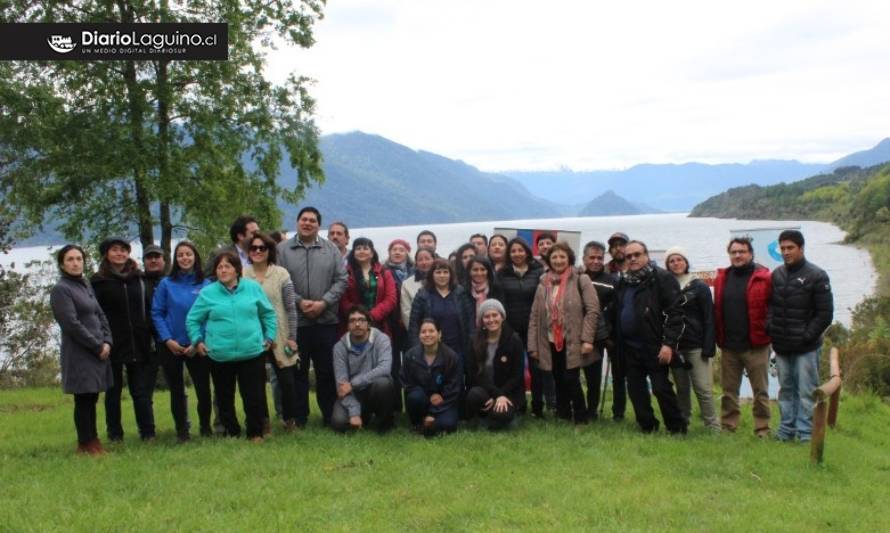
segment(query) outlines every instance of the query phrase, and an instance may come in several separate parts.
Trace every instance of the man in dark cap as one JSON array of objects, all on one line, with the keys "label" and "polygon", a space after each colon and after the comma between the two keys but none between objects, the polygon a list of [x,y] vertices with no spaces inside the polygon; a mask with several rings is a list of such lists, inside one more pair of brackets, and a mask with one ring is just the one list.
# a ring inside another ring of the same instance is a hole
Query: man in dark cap
[{"label": "man in dark cap", "polygon": [[[153,299],[153,295],[155,290],[164,276],[166,271],[165,257],[162,248],[152,243],[144,247],[142,255],[145,277],[144,275],[147,298],[150,306]],[[147,362],[146,387],[149,401],[153,406],[153,398],[160,361],[155,340],[157,336],[152,322],[150,322],[151,331],[151,345],[150,350],[151,354]]]},{"label": "man in dark cap", "polygon": [[607,272],[614,274],[618,274],[628,270],[625,261],[625,248],[630,240],[626,233],[616,232],[608,239],[609,253],[611,260],[607,266]]}]

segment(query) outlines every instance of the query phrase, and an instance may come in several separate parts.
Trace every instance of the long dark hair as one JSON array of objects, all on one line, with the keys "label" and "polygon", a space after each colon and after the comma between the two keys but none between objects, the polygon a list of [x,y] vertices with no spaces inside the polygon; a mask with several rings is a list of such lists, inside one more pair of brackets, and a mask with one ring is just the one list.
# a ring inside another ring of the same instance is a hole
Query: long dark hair
[{"label": "long dark hair", "polygon": [[195,284],[201,284],[204,279],[204,275],[200,253],[193,242],[186,240],[182,240],[175,247],[172,256],[172,262],[173,264],[169,276],[173,279],[177,279],[186,274],[180,267],[176,258],[177,252],[180,247],[187,247],[194,253],[194,263],[192,268],[192,272],[195,277]]},{"label": "long dark hair", "polygon": [[514,245],[518,245],[522,247],[526,254],[526,265],[531,266],[535,260],[533,254],[532,249],[526,241],[520,237],[515,237],[509,241],[507,247],[507,264],[512,266],[513,264],[510,251]]},{"label": "long dark hair", "polygon": [[422,253],[428,253],[434,262],[437,258],[435,253],[431,249],[425,248],[420,248],[416,250],[414,256],[414,260],[415,266],[414,277],[415,281],[425,280],[427,275],[427,271],[422,271],[416,266],[418,257]]},{"label": "long dark hair", "polygon": [[465,251],[472,249],[475,255],[476,249],[472,243],[467,243],[462,245],[457,249],[456,254],[454,268],[458,283],[465,286],[467,279],[467,274],[468,270],[463,265],[462,257]]},{"label": "long dark hair", "polygon": [[466,268],[466,278],[464,281],[464,287],[469,291],[472,287],[471,271],[474,265],[478,264],[484,267],[487,273],[487,281],[489,289],[489,294],[496,283],[493,264],[486,258],[477,256],[470,260]]},{"label": "long dark hair", "polygon": [[358,261],[355,257],[355,249],[360,246],[368,247],[372,250],[371,267],[371,271],[368,276],[373,275],[374,266],[379,264],[379,256],[374,246],[373,241],[365,237],[358,237],[353,242],[353,246],[347,257],[347,261],[352,270],[353,276],[358,287],[363,287],[365,283],[362,269]]},{"label": "long dark hair", "polygon": [[[502,234],[496,233],[489,238],[488,243],[489,257],[490,259],[490,250],[492,242],[496,239],[500,239],[504,242],[505,248],[504,265],[510,263],[509,250],[509,241],[507,237]],[[494,261],[492,261],[492,265],[494,265]]]}]

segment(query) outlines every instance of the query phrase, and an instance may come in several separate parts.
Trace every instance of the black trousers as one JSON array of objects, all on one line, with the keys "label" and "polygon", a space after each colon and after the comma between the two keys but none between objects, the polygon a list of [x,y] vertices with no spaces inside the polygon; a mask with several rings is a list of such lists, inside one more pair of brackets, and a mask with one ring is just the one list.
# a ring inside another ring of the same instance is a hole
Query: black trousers
[{"label": "black trousers", "polygon": [[189,434],[190,426],[188,411],[188,400],[184,377],[184,367],[187,368],[197,396],[197,409],[201,434],[207,435],[212,433],[211,422],[212,404],[210,380],[211,361],[208,357],[196,356],[188,357],[175,355],[163,345],[159,350],[162,367],[170,392],[170,406],[176,429],[177,434],[181,436]]},{"label": "black trousers", "polygon": [[246,419],[246,432],[248,438],[262,437],[264,420],[262,404],[264,400],[265,378],[265,360],[262,353],[245,360],[230,362],[224,362],[212,361],[211,371],[219,405],[219,416],[228,436],[236,437],[240,435],[241,428],[236,415],[234,400],[236,381],[241,397]]},{"label": "black trousers", "polygon": [[85,393],[81,394],[74,394],[74,421],[79,445],[84,445],[98,438],[97,429],[97,420],[96,409],[99,393]]},{"label": "black trousers", "polygon": [[587,409],[580,379],[581,368],[567,369],[565,348],[561,351],[557,351],[555,345],[550,343],[552,358],[552,372],[555,386],[557,415],[561,418],[569,420],[573,419],[576,423],[585,422],[587,418]]},{"label": "black trousers", "polygon": [[160,368],[159,352],[155,351],[146,363],[146,368],[145,385],[148,396],[148,401],[153,413],[153,396],[156,388],[157,378]]},{"label": "black trousers", "polygon": [[598,418],[598,411],[600,399],[603,363],[603,353],[601,349],[595,348],[595,350],[599,355],[599,359],[594,363],[583,368],[584,373],[587,386],[586,397],[588,418],[594,420]]},{"label": "black trousers", "polygon": [[509,406],[505,412],[495,412],[493,407],[488,411],[483,411],[485,404],[490,400],[496,400],[482,387],[477,386],[469,389],[466,398],[466,409],[469,419],[478,416],[485,417],[488,422],[489,429],[494,430],[506,429],[516,416],[516,405]]},{"label": "black trousers", "polygon": [[[395,388],[391,376],[384,376],[374,380],[370,385],[360,390],[354,390],[352,394],[361,403],[361,416],[364,424],[369,424],[373,415],[380,430],[388,430],[392,425],[392,420],[394,401],[395,397],[393,393]],[[331,425],[334,430],[343,432],[350,428],[349,415],[347,410],[338,398],[334,405],[332,414]]]},{"label": "black trousers", "polygon": [[[277,384],[280,395],[282,417],[285,421],[298,420],[299,406],[297,382],[298,380],[299,367],[302,363],[287,367],[279,367],[275,361],[273,356],[271,364],[277,379]],[[304,420],[301,424],[305,424]]]},{"label": "black trousers", "polygon": [[607,351],[610,362],[610,368],[612,388],[612,413],[614,419],[623,419],[625,415],[627,398],[627,389],[626,366],[624,359],[617,348]]},{"label": "black trousers", "polygon": [[400,379],[400,372],[402,364],[402,354],[409,349],[407,338],[407,333],[401,328],[393,327],[391,376],[393,383],[393,391],[394,399],[393,408],[395,412],[400,413],[403,409],[403,392]]},{"label": "black trousers", "polygon": [[305,425],[310,411],[309,406],[309,365],[311,361],[315,373],[317,402],[322,414],[324,424],[329,425],[334,403],[337,397],[334,377],[332,353],[337,339],[337,325],[313,325],[298,328],[298,336],[302,360],[298,366],[296,379],[297,401],[297,408],[296,421],[298,425]]},{"label": "black trousers", "polygon": [[151,396],[148,390],[151,369],[157,369],[154,365],[145,362],[129,363],[112,362],[114,384],[105,393],[106,424],[107,433],[110,440],[121,440],[124,436],[124,431],[121,424],[121,399],[123,384],[123,376],[124,366],[126,369],[128,390],[132,400],[138,429],[141,438],[145,439],[155,437],[155,427],[151,400]]},{"label": "black trousers", "polygon": [[652,432],[658,430],[659,422],[652,409],[646,378],[652,383],[652,393],[658,402],[665,425],[670,433],[686,433],[687,425],[682,415],[674,389],[669,377],[669,366],[660,364],[657,359],[657,354],[645,349],[640,349],[624,344],[622,348],[627,371],[628,390],[634,409],[637,422],[644,432]]},{"label": "black trousers", "polygon": [[[540,415],[543,411],[546,402],[547,408],[552,408],[555,401],[555,394],[552,373],[544,370],[540,369],[535,359],[526,357],[526,363],[528,367],[531,380],[531,408],[533,413]],[[524,347],[527,347],[527,330],[519,333]],[[522,410],[526,407],[522,405]]]}]

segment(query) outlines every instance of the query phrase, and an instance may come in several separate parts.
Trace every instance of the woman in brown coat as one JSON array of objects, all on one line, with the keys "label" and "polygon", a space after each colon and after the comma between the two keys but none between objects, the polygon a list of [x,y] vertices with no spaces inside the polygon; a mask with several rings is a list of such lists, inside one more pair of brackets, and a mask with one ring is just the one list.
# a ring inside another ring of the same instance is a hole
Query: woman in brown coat
[{"label": "woman in brown coat", "polygon": [[595,289],[587,274],[578,274],[574,268],[575,254],[566,242],[558,242],[551,247],[543,258],[549,270],[541,276],[532,307],[528,332],[528,355],[535,359],[542,370],[552,370],[556,387],[557,415],[566,420],[574,419],[576,424],[586,423],[587,411],[580,381],[580,369],[593,363],[598,356],[594,350],[595,331],[600,309]]}]

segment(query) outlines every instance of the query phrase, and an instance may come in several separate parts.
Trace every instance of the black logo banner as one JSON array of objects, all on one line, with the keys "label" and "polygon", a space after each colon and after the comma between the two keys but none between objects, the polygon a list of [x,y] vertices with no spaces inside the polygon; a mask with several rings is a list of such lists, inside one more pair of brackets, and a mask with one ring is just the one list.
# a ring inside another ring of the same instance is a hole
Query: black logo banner
[{"label": "black logo banner", "polygon": [[156,23],[134,24],[112,23],[31,23],[25,24],[1,23],[0,28],[0,60],[152,60],[156,59],[201,60],[228,60],[228,25],[224,23]]}]

